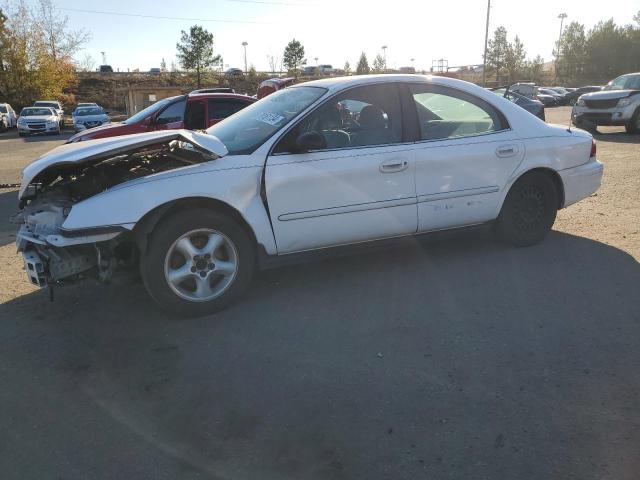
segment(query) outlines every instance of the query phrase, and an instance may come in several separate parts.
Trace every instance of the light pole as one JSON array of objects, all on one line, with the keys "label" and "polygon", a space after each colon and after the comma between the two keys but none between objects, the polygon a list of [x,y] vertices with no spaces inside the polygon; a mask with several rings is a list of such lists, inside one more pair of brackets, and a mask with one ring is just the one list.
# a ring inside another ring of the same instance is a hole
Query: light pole
[{"label": "light pole", "polygon": [[248,44],[245,40],[244,42],[243,40],[242,45],[244,48],[244,70],[246,74],[248,70],[247,67],[247,57],[246,48]]},{"label": "light pole", "polygon": [[387,58],[386,53],[387,45],[384,45],[381,47],[383,51],[384,63],[384,69],[386,72],[387,66]]},{"label": "light pole", "polygon": [[314,57],[315,63],[316,61],[316,66],[318,66],[318,61],[319,57]]},{"label": "light pole", "polygon": [[485,34],[484,50],[483,61],[483,70],[482,83],[483,87],[486,87],[486,68],[487,58],[486,60],[487,55],[488,39],[489,29],[490,11],[491,5],[490,7],[491,0],[488,0],[487,5],[486,23]]},{"label": "light pole", "polygon": [[560,25],[560,29],[558,41],[556,49],[555,73],[555,77],[557,80],[558,76],[558,62],[560,55],[561,43],[563,24],[564,19],[568,16],[565,12],[559,14],[557,18],[561,19]]},{"label": "light pole", "polygon": [[557,18],[561,19],[560,26],[560,31],[557,45],[556,56],[556,63],[560,55],[561,37],[562,37],[563,23],[564,19],[568,17],[569,16],[565,13],[560,13]]}]

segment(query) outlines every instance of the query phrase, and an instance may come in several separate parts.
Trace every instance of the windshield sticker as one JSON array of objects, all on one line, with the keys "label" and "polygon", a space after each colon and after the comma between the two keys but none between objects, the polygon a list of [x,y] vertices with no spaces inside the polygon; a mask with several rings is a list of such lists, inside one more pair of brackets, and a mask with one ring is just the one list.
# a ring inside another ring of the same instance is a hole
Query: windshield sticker
[{"label": "windshield sticker", "polygon": [[264,112],[256,118],[256,120],[268,124],[272,126],[276,126],[280,122],[285,119],[285,117],[275,113],[268,112]]}]

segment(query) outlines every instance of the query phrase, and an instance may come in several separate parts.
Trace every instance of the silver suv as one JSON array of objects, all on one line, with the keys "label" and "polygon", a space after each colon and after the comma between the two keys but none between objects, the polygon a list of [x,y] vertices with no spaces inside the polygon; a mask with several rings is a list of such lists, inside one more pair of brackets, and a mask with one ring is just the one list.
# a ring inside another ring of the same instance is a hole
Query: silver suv
[{"label": "silver suv", "polygon": [[598,126],[625,126],[627,133],[640,133],[640,72],[622,75],[611,81],[600,91],[585,94],[580,97],[574,106],[572,112],[572,123],[578,127],[594,132]]}]

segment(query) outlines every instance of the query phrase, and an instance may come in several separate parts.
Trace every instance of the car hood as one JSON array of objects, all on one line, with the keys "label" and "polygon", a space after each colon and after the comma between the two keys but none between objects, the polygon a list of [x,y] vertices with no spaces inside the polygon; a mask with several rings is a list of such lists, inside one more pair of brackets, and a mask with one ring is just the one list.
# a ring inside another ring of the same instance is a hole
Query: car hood
[{"label": "car hood", "polygon": [[104,114],[98,114],[94,115],[86,115],[73,117],[76,122],[95,121],[101,121],[108,120],[108,116]]},{"label": "car hood", "polygon": [[174,140],[179,140],[191,143],[194,147],[202,150],[218,158],[228,155],[227,147],[216,137],[212,135],[186,130],[166,130],[168,131],[154,132],[105,138],[61,145],[26,166],[22,173],[22,180],[18,198],[22,198],[27,186],[43,172],[53,167],[91,162],[109,155],[116,155],[138,147]]},{"label": "car hood", "polygon": [[[91,134],[87,134],[86,132],[81,132],[74,135],[67,140],[67,143],[74,143],[77,139],[86,136],[84,135],[92,135],[100,131],[109,130],[113,131],[117,133],[118,129],[123,129],[127,126],[121,122],[112,123],[105,125],[99,126],[91,129]],[[83,117],[74,117],[76,119]],[[90,136],[87,140],[91,140]]]},{"label": "car hood", "polygon": [[640,91],[634,90],[603,90],[601,91],[593,92],[581,95],[581,98],[585,100],[608,100],[625,98],[631,95],[640,93]]},{"label": "car hood", "polygon": [[55,116],[49,115],[41,115],[37,116],[27,116],[21,117],[21,119],[30,122],[34,121],[38,122],[51,121],[55,121],[57,120]]}]

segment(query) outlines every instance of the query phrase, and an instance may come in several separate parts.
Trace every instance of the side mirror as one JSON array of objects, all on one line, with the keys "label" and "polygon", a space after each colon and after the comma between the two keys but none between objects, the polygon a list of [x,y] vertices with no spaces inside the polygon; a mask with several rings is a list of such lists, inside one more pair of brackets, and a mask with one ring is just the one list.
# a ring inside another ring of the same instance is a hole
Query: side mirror
[{"label": "side mirror", "polygon": [[326,140],[324,136],[319,133],[315,131],[310,131],[300,134],[296,140],[296,147],[298,152],[302,153],[307,152],[313,150],[321,150],[326,148]]}]

